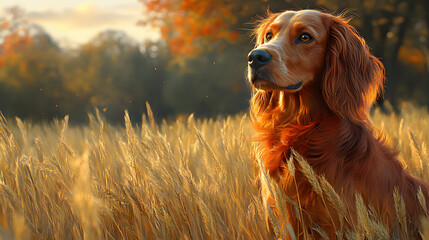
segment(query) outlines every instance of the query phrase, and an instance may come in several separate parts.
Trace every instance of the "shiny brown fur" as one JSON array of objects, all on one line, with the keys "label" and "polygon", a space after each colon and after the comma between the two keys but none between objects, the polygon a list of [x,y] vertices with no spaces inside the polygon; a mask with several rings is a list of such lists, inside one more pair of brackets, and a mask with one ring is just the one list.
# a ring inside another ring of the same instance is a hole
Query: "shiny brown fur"
[{"label": "shiny brown fur", "polygon": [[[347,209],[347,217],[346,228],[351,229],[356,225],[355,193],[359,193],[366,204],[372,207],[380,220],[389,227],[393,227],[397,219],[394,206],[393,193],[396,188],[402,196],[406,207],[408,232],[412,238],[419,238],[420,217],[425,214],[417,199],[417,192],[420,187],[428,198],[429,187],[427,183],[407,173],[380,133],[374,136],[376,132],[368,119],[368,111],[384,81],[384,69],[382,63],[370,53],[364,40],[343,18],[311,10],[304,10],[272,14],[256,28],[256,48],[268,51],[274,57],[271,62],[257,71],[264,72],[259,76],[267,76],[267,79],[260,79],[249,65],[249,79],[253,83],[255,91],[251,101],[251,114],[254,127],[257,132],[255,139],[259,144],[257,149],[265,168],[289,198],[300,203],[303,211],[303,221],[299,221],[294,214],[293,206],[288,203],[288,219],[300,239],[315,224],[319,225],[332,240],[336,238],[335,230],[340,231],[337,210],[332,206],[325,207],[320,196],[316,194],[298,166],[295,178],[290,175],[286,162],[293,148],[306,159],[317,174],[324,175],[340,196]],[[310,33],[314,38],[311,43],[297,43],[296,38],[304,31]],[[266,187],[262,186],[263,199],[274,207],[274,201]],[[298,81],[304,82],[298,90],[288,90],[283,88]],[[274,35],[270,41],[264,39],[268,31]]]}]

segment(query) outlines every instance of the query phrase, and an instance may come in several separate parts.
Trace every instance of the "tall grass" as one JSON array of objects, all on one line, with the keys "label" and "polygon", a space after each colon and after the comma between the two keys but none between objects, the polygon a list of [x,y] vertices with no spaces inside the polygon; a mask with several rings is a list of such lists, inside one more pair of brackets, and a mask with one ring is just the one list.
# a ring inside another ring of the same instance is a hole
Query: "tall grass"
[{"label": "tall grass", "polygon": [[[259,164],[250,140],[253,133],[248,117],[242,115],[216,119],[195,119],[192,115],[188,117],[179,117],[174,121],[156,123],[149,108],[148,114],[144,115],[140,124],[133,124],[126,113],[123,127],[109,125],[98,113],[90,116],[90,123],[86,126],[68,126],[68,118],[51,123],[35,124],[18,119],[0,120],[0,237],[7,239],[240,239],[263,239],[284,238],[293,231],[284,214],[275,217],[262,202],[254,180]],[[429,114],[426,110],[404,105],[401,114],[384,114],[377,110],[372,115],[373,122],[382,129],[391,140],[392,146],[400,150],[400,158],[410,173],[429,180],[428,171]],[[343,231],[342,226],[338,226],[338,236],[351,239],[375,239],[407,236],[398,234],[392,237],[391,232],[404,234],[399,223],[397,231],[381,226],[357,195],[357,204],[361,203],[359,216],[360,224],[352,231]],[[309,176],[326,200],[339,208],[337,218],[344,218],[345,210],[339,197],[323,177],[314,174],[308,165]],[[288,199],[267,176],[263,181],[269,181],[273,195],[278,201],[278,209],[285,209],[284,203]],[[303,168],[307,162],[297,154],[287,162],[290,169],[299,164]],[[274,232],[270,232],[265,223],[265,210],[269,213]],[[429,221],[424,218],[422,235],[429,237]],[[299,203],[295,203],[295,214],[300,215]],[[419,198],[423,205],[426,200],[420,193]],[[323,235],[323,229],[314,229]],[[402,202],[398,201],[399,210]]]}]

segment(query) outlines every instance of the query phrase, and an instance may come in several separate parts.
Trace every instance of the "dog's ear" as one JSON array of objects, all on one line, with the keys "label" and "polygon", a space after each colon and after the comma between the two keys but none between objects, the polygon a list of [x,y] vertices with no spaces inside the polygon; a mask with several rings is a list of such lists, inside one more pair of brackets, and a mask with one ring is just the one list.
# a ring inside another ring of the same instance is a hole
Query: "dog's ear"
[{"label": "dog's ear", "polygon": [[368,48],[364,40],[357,34],[356,30],[343,19],[338,17],[334,17],[330,25],[326,53],[322,75],[322,90],[324,99],[331,110],[340,117],[349,119],[356,122],[366,119],[369,108],[376,98],[378,93],[382,88],[384,80],[384,68],[381,62],[369,52]]}]

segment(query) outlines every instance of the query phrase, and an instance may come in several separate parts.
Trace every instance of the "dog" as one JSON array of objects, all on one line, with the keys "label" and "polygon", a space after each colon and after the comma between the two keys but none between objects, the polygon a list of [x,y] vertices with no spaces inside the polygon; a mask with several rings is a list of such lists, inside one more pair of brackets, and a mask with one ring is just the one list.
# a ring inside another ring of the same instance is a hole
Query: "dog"
[{"label": "dog", "polygon": [[[364,40],[350,24],[342,17],[314,10],[300,10],[271,14],[255,28],[256,46],[248,55],[248,78],[254,90],[250,105],[252,123],[256,132],[257,152],[266,171],[288,198],[299,203],[303,213],[302,220],[295,216],[292,204],[286,203],[288,211],[287,219],[299,239],[311,233],[317,239],[321,237],[317,232],[311,232],[312,226],[319,226],[330,239],[335,239],[340,225],[335,207],[324,205],[322,196],[316,193],[298,165],[293,177],[286,165],[293,149],[305,158],[316,174],[324,176],[340,197],[343,204],[346,208],[345,229],[353,229],[357,223],[356,194],[360,195],[365,203],[383,223],[390,228],[398,223],[393,194],[396,190],[401,195],[405,205],[407,224],[406,229],[410,237],[419,239],[420,217],[426,214],[417,197],[417,192],[421,189],[425,198],[429,196],[429,184],[407,173],[397,158],[397,154],[389,147],[383,134],[377,134],[368,117],[370,108],[384,84],[384,68],[381,62],[371,54]],[[262,186],[262,199],[275,211],[275,202],[267,186]]]}]

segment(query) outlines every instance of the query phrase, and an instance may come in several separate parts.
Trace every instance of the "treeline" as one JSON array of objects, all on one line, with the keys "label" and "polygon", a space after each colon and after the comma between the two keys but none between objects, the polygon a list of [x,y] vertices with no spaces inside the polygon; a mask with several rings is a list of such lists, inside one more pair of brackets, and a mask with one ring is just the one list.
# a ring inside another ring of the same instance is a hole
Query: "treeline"
[{"label": "treeline", "polygon": [[231,114],[247,110],[250,93],[249,85],[246,81],[247,54],[253,47],[251,31],[258,16],[264,16],[268,7],[275,13],[288,9],[323,9],[334,14],[353,9],[347,16],[352,17],[351,23],[363,35],[375,56],[381,59],[385,66],[387,79],[385,96],[394,106],[403,100],[423,105],[429,105],[429,15],[429,0],[308,0],[304,1],[216,0],[195,1],[185,0],[168,1],[148,0],[139,0],[149,10],[142,24],[152,24],[161,28],[162,38],[156,42],[137,42],[120,31],[106,31],[99,34],[85,44],[73,49],[62,48],[41,27],[23,23],[21,15],[16,9],[12,9],[10,18],[0,17],[0,109],[6,116],[37,120],[47,120],[70,115],[72,121],[81,122],[87,120],[87,114],[97,108],[111,121],[120,122],[126,109],[135,120],[146,110],[145,103],[149,102],[158,119],[183,114],[194,113],[198,116],[210,117],[222,114]]},{"label": "treeline", "polygon": [[44,120],[70,115],[73,121],[86,121],[88,113],[97,108],[111,121],[122,121],[124,111],[128,110],[132,116],[139,118],[145,110],[145,101],[149,102],[155,114],[161,118],[183,113],[195,112],[202,116],[233,113],[246,109],[248,96],[247,85],[243,77],[245,65],[238,69],[230,64],[229,60],[245,63],[245,58],[237,54],[237,59],[230,59],[230,53],[226,63],[222,58],[222,54],[201,56],[197,61],[187,63],[193,67],[183,68],[176,64],[170,64],[171,54],[163,41],[139,44],[120,31],[106,31],[99,34],[89,42],[73,50],[61,49],[46,32],[42,31],[32,37],[32,43],[18,49],[0,66],[0,110],[9,117],[17,116],[25,119]]}]

